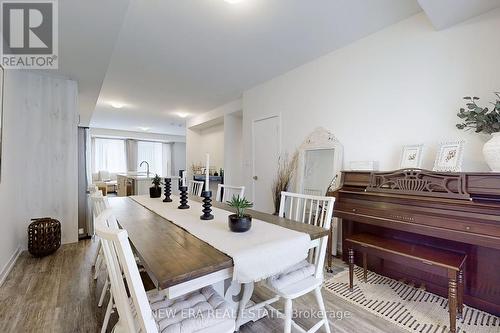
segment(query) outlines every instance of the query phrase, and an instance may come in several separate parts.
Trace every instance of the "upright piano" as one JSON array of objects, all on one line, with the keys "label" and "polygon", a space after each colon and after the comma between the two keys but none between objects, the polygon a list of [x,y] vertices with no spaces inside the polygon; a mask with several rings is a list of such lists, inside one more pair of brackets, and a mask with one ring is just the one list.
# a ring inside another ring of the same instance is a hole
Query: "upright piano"
[{"label": "upright piano", "polygon": [[[495,315],[500,315],[500,173],[444,173],[415,169],[406,169],[389,172],[365,172],[347,171],[342,173],[341,186],[333,195],[337,197],[334,216],[341,219],[342,239],[357,233],[369,233],[408,242],[466,254],[465,283],[464,303]],[[429,291],[447,298],[448,283],[446,279],[423,272],[413,267],[403,266],[369,256],[368,268],[379,274],[425,287]],[[343,247],[343,260],[347,261],[347,250]]]}]

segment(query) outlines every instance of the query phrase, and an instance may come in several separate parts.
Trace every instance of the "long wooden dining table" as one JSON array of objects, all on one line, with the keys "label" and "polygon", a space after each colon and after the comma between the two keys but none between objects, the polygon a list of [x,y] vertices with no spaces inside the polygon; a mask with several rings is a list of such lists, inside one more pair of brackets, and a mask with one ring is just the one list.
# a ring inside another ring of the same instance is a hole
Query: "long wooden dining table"
[{"label": "long wooden dining table", "polygon": [[[141,263],[158,290],[162,292],[169,298],[174,298],[210,285],[218,288],[218,292],[225,296],[228,300],[237,302],[238,310],[240,315],[247,305],[253,292],[253,283],[241,285],[239,290],[229,292],[233,268],[233,259],[172,222],[143,206],[129,197],[115,197],[108,200],[120,226],[127,231],[130,242]],[[308,234],[311,240],[311,246],[328,237],[329,231],[317,226],[297,222],[273,215],[253,210],[248,210],[249,214],[262,221],[300,232]],[[235,211],[231,207],[223,203],[214,202],[212,206],[229,211]],[[201,202],[200,198],[190,196],[190,200]],[[249,320],[244,321],[240,320],[238,326]]]}]

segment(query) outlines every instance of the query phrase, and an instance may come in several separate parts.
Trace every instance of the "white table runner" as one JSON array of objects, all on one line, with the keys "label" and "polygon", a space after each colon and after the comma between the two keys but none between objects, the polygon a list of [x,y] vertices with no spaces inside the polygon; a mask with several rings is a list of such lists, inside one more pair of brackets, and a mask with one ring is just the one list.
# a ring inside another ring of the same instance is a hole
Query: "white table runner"
[{"label": "white table runner", "polygon": [[140,204],[189,232],[196,237],[204,241],[232,258],[234,263],[233,280],[242,283],[256,282],[277,274],[306,258],[311,240],[308,234],[295,231],[253,218],[251,229],[244,233],[235,233],[230,231],[228,225],[228,215],[233,214],[228,211],[212,207],[213,220],[207,221],[199,220],[202,213],[202,204],[194,201],[189,201],[190,209],[184,210],[178,209],[179,201],[178,197],[173,196],[173,203],[164,203],[161,198],[152,198],[146,196],[135,196],[129,197]]}]

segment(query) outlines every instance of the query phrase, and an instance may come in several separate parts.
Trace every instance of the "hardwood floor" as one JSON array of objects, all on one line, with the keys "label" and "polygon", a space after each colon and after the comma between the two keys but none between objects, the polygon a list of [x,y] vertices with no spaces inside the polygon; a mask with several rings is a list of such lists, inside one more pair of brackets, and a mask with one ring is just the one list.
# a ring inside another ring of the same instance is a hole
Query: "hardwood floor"
[{"label": "hardwood floor", "polygon": [[[95,282],[92,278],[92,264],[95,254],[97,242],[90,240],[83,240],[78,243],[63,246],[53,255],[40,259],[33,258],[26,252],[21,254],[15,266],[0,290],[0,332],[62,332],[66,333],[81,332],[99,332],[107,299],[102,309],[97,308],[98,299],[104,279],[104,274]],[[337,320],[330,318],[332,332],[381,333],[405,332],[403,330],[371,314],[367,313],[325,291],[323,293],[327,311],[349,313],[349,317]],[[276,318],[265,318],[253,323],[249,323],[241,328],[240,333],[283,332],[283,320]],[[294,302],[294,310],[316,310],[317,308],[313,295],[307,295]],[[296,320],[301,326],[309,328],[315,323],[316,319],[298,318]],[[257,287],[254,298],[258,300],[266,297],[266,289]],[[113,313],[108,333],[118,318]],[[345,269],[343,263],[335,262],[337,270]],[[282,305],[279,301],[274,307],[282,309]]]}]

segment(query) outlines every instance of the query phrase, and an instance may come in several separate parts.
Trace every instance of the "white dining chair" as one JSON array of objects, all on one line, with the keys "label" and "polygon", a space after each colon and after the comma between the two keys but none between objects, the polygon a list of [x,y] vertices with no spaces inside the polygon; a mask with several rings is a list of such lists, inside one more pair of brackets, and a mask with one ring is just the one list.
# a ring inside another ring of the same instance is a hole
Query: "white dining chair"
[{"label": "white dining chair", "polygon": [[[106,267],[106,279],[101,292],[98,307],[102,306],[106,292],[109,290],[110,294],[109,300],[107,305],[103,322],[101,329],[101,333],[106,333],[107,329],[111,315],[115,306],[112,290],[111,289],[109,272]],[[115,217],[111,214],[111,210],[107,209],[99,213],[99,219],[106,224],[109,228],[116,230],[120,229],[119,228],[118,223]],[[104,257],[104,251],[103,253],[103,260],[105,263],[106,259]],[[101,238],[100,243],[104,241]],[[97,222],[97,216],[96,219]]]},{"label": "white dining chair", "polygon": [[199,181],[189,180],[188,183],[188,194],[191,195],[197,196],[201,196],[202,190],[203,192],[204,183],[203,181]]},{"label": "white dining chair", "polygon": [[[91,201],[92,211],[94,223],[97,216],[102,213],[105,209],[109,208],[109,202],[106,196],[102,196],[102,192],[99,191],[92,193],[90,197]],[[94,280],[96,280],[98,276],[99,272],[104,261],[102,250],[102,245],[100,240],[98,244],[97,253],[93,265],[95,270],[94,273]]]},{"label": "white dining chair", "polygon": [[131,248],[126,230],[110,228],[109,223],[110,216],[107,210],[97,217],[96,232],[102,240],[102,245],[111,283],[112,295],[119,318],[112,332],[117,333],[125,332],[166,333],[181,332],[218,333],[233,333],[235,328],[235,321],[229,307],[222,297],[217,294],[212,287],[206,287],[195,292],[169,301],[165,296],[155,291],[146,293]]},{"label": "white dining chair", "polygon": [[238,196],[243,199],[245,191],[245,186],[235,186],[220,184],[218,184],[218,187],[216,197],[216,201],[221,202],[225,202],[230,199],[234,196]]},{"label": "white dining chair", "polygon": [[[291,267],[280,274],[267,279],[266,284],[268,288],[275,292],[277,296],[285,300],[285,311],[284,316],[285,320],[284,333],[290,333],[292,325],[302,332],[306,331],[292,320],[292,301],[297,298],[314,291],[315,297],[319,307],[322,319],[307,331],[309,333],[315,332],[324,326],[325,332],[330,333],[330,328],[321,291],[324,275],[324,264],[328,240],[328,236],[324,236],[311,248],[309,258]],[[279,216],[299,222],[318,226],[330,230],[335,198],[320,196],[282,192],[279,212]],[[274,311],[278,310],[270,308]]]}]

